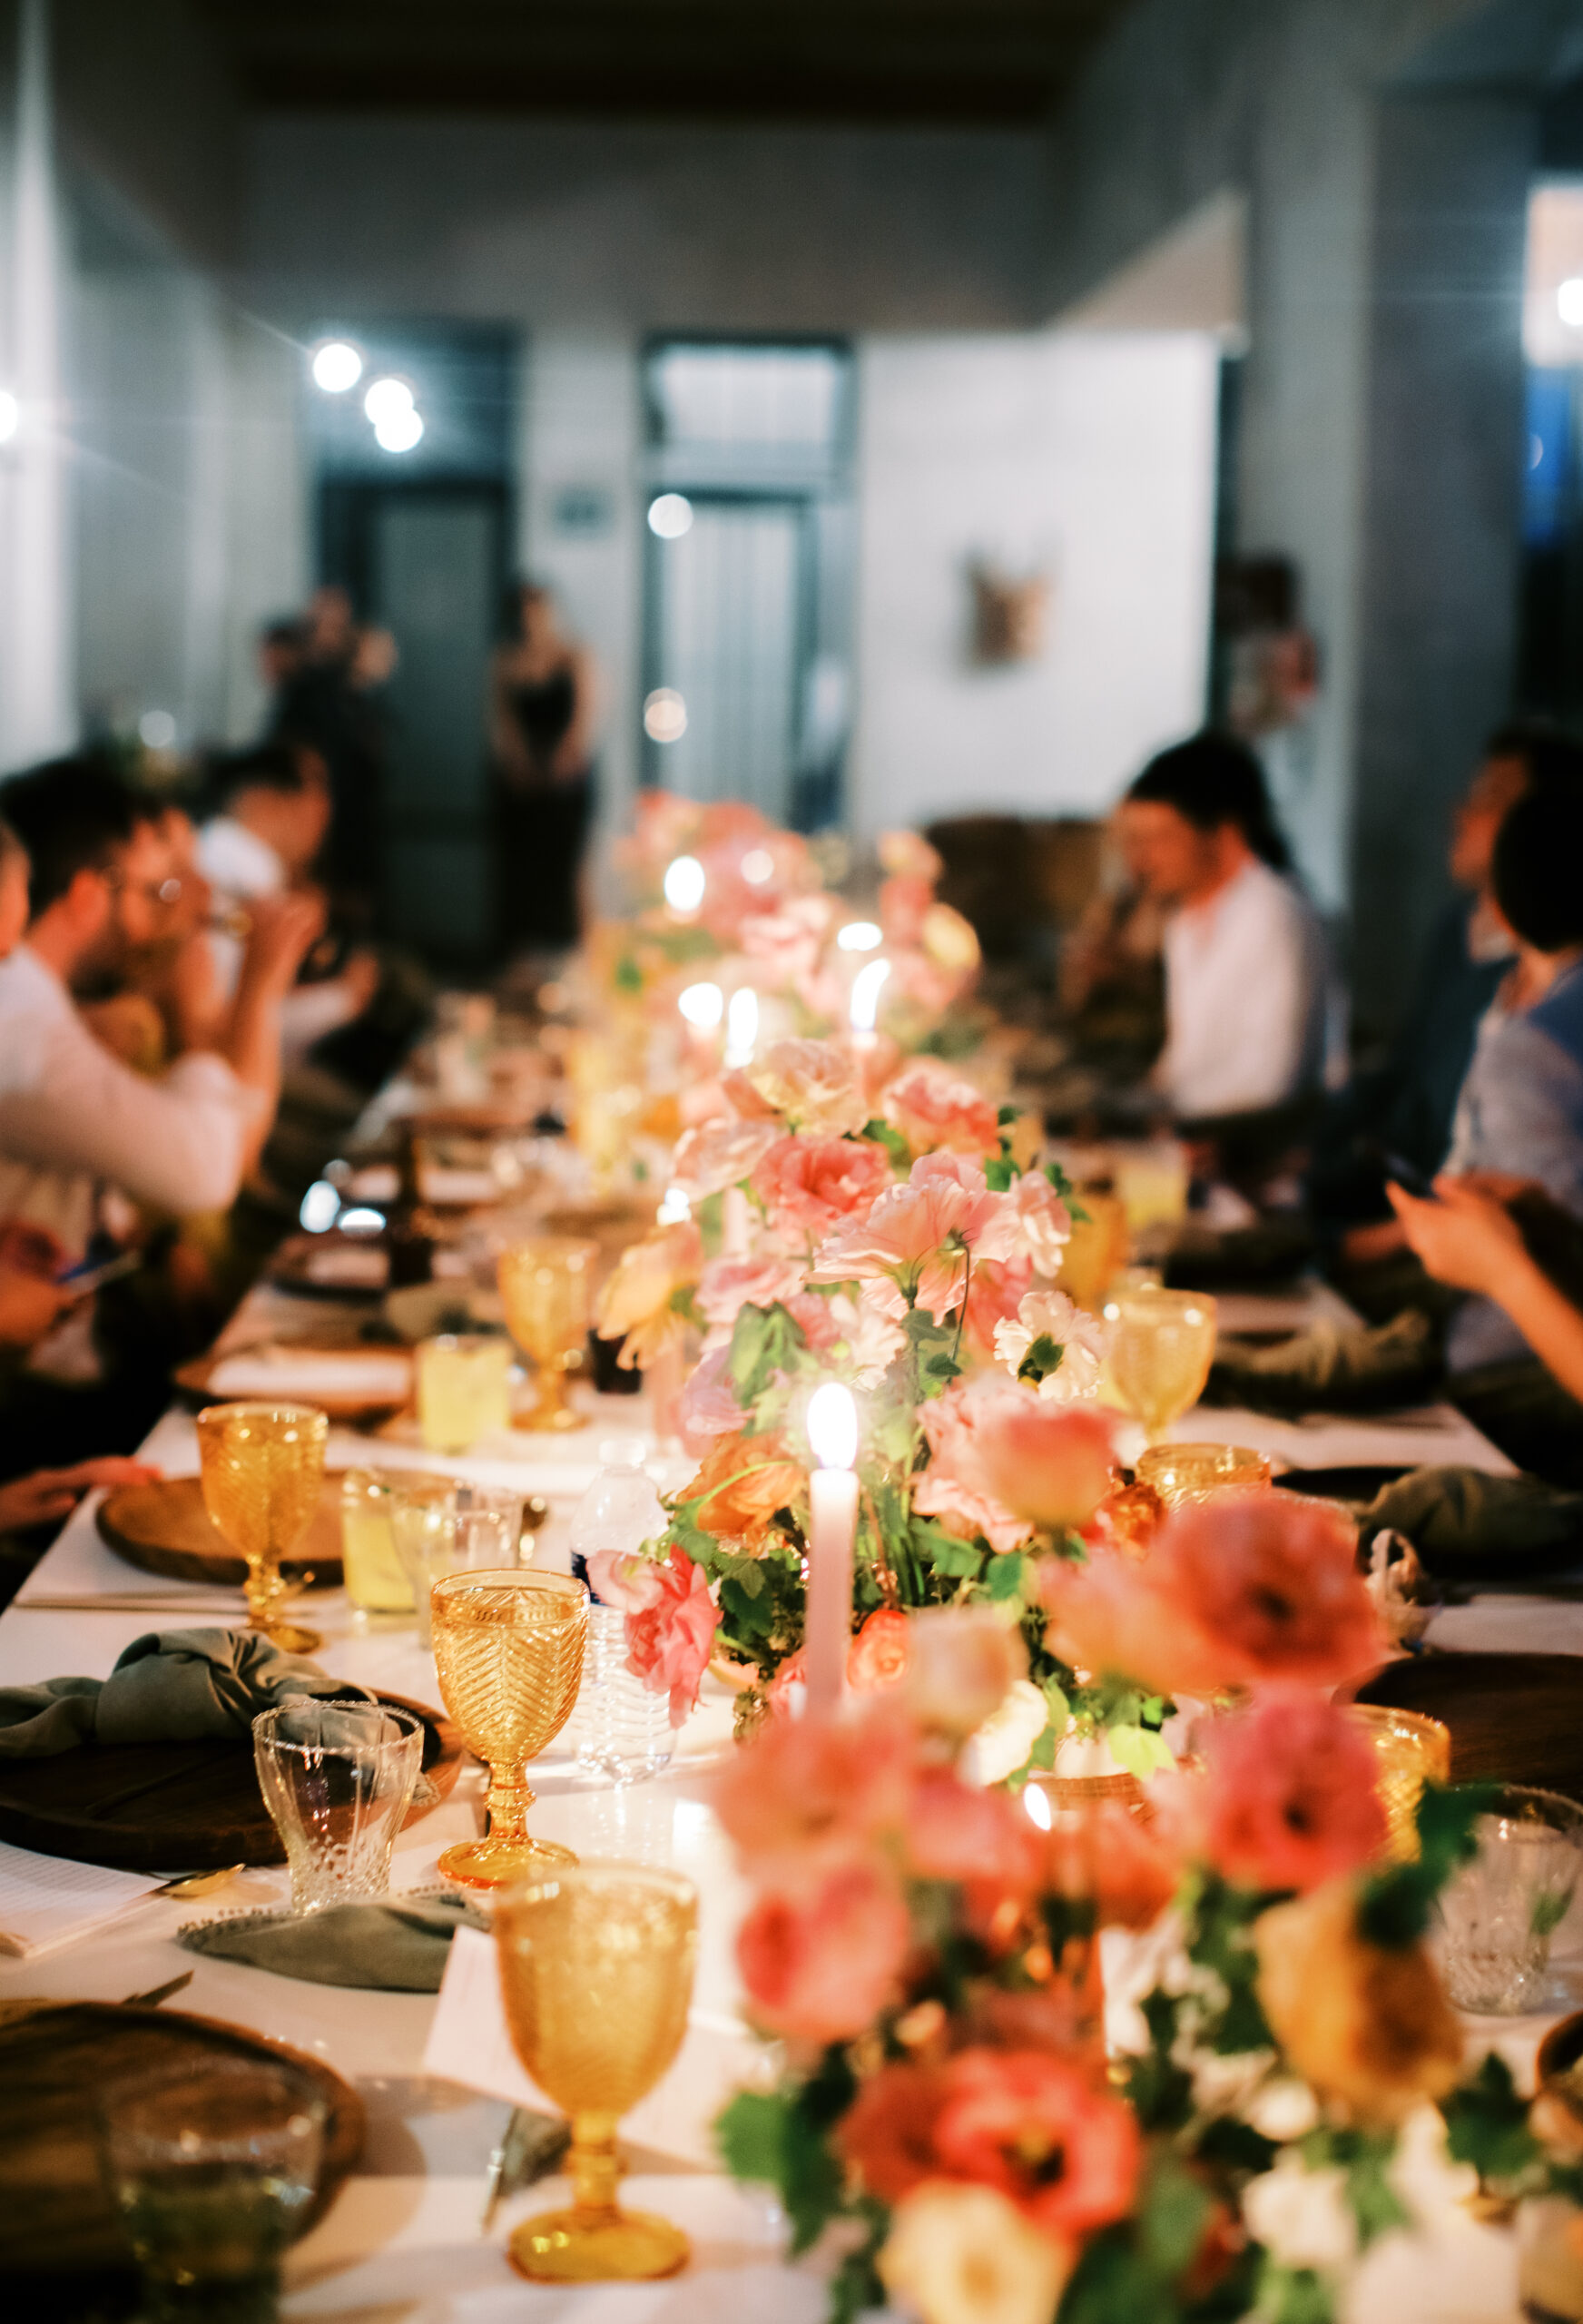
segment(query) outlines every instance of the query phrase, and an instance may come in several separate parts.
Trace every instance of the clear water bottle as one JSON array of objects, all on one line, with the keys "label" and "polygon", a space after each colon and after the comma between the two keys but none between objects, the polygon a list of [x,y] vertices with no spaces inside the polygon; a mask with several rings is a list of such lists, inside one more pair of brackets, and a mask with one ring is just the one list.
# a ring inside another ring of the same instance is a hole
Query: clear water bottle
[{"label": "clear water bottle", "polygon": [[[674,1743],[666,1696],[653,1694],[628,1670],[624,1613],[595,1599],[589,1614],[582,1685],[568,1731],[581,1772],[621,1784],[655,1775],[669,1762]],[[587,1557],[603,1550],[631,1555],[664,1530],[666,1514],[644,1466],[649,1449],[646,1439],[636,1435],[607,1439],[599,1444],[600,1472],[572,1515],[570,1544],[573,1572],[587,1583]]]}]

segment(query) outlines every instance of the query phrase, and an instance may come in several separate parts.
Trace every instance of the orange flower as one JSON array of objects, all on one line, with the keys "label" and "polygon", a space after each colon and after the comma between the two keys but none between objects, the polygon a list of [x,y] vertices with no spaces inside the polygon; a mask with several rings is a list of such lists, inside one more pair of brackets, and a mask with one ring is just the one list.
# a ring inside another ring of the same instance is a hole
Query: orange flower
[{"label": "orange flower", "polygon": [[1044,1401],[1033,1389],[1020,1386],[983,1399],[975,1417],[974,1457],[985,1488],[1000,1502],[1037,1524],[1057,1530],[1085,1525],[1110,1487],[1115,1458],[1112,1417],[1094,1408]]},{"label": "orange flower", "polygon": [[711,1449],[682,1497],[686,1500],[702,1499],[696,1520],[703,1530],[719,1537],[740,1539],[752,1545],[761,1541],[776,1510],[796,1504],[805,1492],[805,1473],[801,1464],[790,1457],[783,1435],[777,1433],[754,1437],[741,1433],[721,1438]]},{"label": "orange flower", "polygon": [[1047,1842],[1047,1883],[1057,1894],[1093,1897],[1098,1924],[1140,1931],[1151,1927],[1175,1896],[1182,1876],[1182,1859],[1164,1824],[1113,1801],[1085,1807],[1069,1817],[1059,1817]]},{"label": "orange flower", "polygon": [[997,1152],[998,1133],[997,1108],[978,1089],[939,1060],[926,1058],[913,1059],[887,1088],[883,1100],[884,1116],[905,1137],[915,1154],[921,1155],[941,1148],[978,1157]]},{"label": "orange flower", "polygon": [[619,1363],[627,1369],[648,1362],[685,1328],[670,1305],[674,1294],[696,1283],[703,1269],[703,1245],[698,1226],[689,1220],[658,1229],[625,1252],[600,1294],[596,1309],[596,1327],[602,1338],[624,1338]]},{"label": "orange flower", "polygon": [[878,1692],[897,1684],[905,1677],[909,1659],[909,1622],[907,1615],[898,1609],[880,1608],[870,1614],[848,1650],[847,1685],[856,1693]]}]

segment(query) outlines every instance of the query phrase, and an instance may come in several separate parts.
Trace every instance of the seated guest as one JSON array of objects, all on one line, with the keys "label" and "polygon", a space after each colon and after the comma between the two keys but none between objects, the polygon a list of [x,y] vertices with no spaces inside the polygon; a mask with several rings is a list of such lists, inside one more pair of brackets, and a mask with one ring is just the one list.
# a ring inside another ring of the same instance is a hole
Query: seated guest
[{"label": "seated guest", "polygon": [[1185,1130],[1222,1136],[1234,1118],[1274,1117],[1319,1091],[1324,1073],[1330,999],[1322,935],[1314,913],[1289,875],[1289,853],[1273,818],[1260,762],[1242,743],[1205,732],[1158,755],[1129,787],[1121,812],[1121,838],[1129,870],[1140,889],[1170,913],[1165,934],[1166,1039],[1152,1078]]},{"label": "seated guest", "polygon": [[[1571,1229],[1573,1275],[1583,1250],[1583,1233],[1573,1219],[1545,1219],[1547,1198],[1537,1188],[1502,1184],[1499,1192],[1490,1180],[1443,1176],[1435,1181],[1435,1200],[1421,1199],[1392,1185],[1389,1197],[1410,1246],[1436,1281],[1494,1302],[1521,1334],[1525,1342],[1577,1407],[1575,1427],[1583,1451],[1583,1310],[1529,1245],[1548,1241],[1554,1247],[1561,1221]],[[1530,1236],[1524,1233],[1524,1214],[1530,1224]]]},{"label": "seated guest", "polygon": [[[197,836],[196,863],[215,893],[241,921],[256,901],[302,887],[324,842],[330,817],[330,794],[317,754],[303,747],[275,741],[218,761],[214,774],[222,811],[204,824]],[[336,975],[294,987],[281,1009],[284,1049],[287,1063],[298,1062],[316,1041],[362,1015],[379,984],[379,966],[371,952],[355,952]],[[241,956],[241,939],[221,929],[214,940],[223,989],[232,989]]]},{"label": "seated guest", "polygon": [[1426,950],[1413,1000],[1386,1061],[1338,1095],[1318,1137],[1309,1191],[1317,1219],[1337,1241],[1342,1264],[1367,1267],[1386,1260],[1403,1247],[1402,1227],[1387,1206],[1382,1157],[1403,1158],[1426,1177],[1439,1170],[1447,1154],[1457,1098],[1471,1058],[1476,1030],[1513,960],[1513,939],[1491,903],[1488,887],[1496,838],[1508,810],[1531,788],[1583,788],[1583,749],[1555,729],[1529,721],[1499,728],[1486,742],[1482,761],[1454,817],[1448,869],[1461,894],[1448,907]]},{"label": "seated guest", "polygon": [[317,921],[300,907],[262,917],[253,931],[230,1022],[217,1048],[181,1055],[162,1076],[152,1079],[130,1069],[95,1039],[73,1000],[74,986],[110,976],[154,933],[162,898],[174,880],[169,850],[151,815],[110,771],[89,759],[57,761],[6,785],[5,811],[31,862],[31,913],[25,937],[0,963],[0,1216],[50,1228],[70,1254],[80,1256],[103,1217],[105,1189],[174,1215],[229,1206],[267,1128],[279,1088],[279,1009]]}]

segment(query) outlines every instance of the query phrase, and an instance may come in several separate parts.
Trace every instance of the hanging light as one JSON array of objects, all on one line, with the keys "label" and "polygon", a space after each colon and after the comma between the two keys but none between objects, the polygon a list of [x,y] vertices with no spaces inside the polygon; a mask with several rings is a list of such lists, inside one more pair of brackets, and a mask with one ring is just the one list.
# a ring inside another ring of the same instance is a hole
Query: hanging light
[{"label": "hanging light", "polygon": [[359,351],[349,342],[332,339],[320,344],[313,353],[310,369],[314,383],[324,392],[334,395],[346,393],[358,383],[363,373],[364,360]]}]

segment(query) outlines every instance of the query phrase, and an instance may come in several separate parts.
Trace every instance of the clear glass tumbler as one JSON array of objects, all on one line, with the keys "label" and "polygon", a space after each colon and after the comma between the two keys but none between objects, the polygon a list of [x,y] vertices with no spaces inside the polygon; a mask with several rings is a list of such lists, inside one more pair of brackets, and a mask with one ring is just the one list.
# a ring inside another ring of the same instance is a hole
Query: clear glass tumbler
[{"label": "clear glass tumbler", "polygon": [[207,2324],[270,2324],[278,2313],[280,2258],[303,2228],[315,2196],[322,2157],[326,2112],[323,2099],[300,2076],[261,2059],[207,2057],[114,2085],[102,2102],[105,2173],[145,2284],[139,2316],[158,2324],[190,2319]]},{"label": "clear glass tumbler", "polygon": [[1570,1907],[1583,1862],[1583,1809],[1559,1795],[1520,1786],[1501,1786],[1493,1809],[1476,1821],[1477,1855],[1453,1876],[1437,1902],[1442,1976],[1450,1999],[1461,2009],[1482,2014],[1516,2014],[1542,2007],[1552,1935]]},{"label": "clear glass tumbler", "polygon": [[521,1492],[447,1480],[441,1486],[427,1477],[408,1485],[398,1482],[393,1493],[392,1531],[396,1550],[410,1583],[419,1640],[425,1647],[432,1646],[431,1591],[435,1582],[451,1572],[516,1566],[521,1563],[523,1498]]},{"label": "clear glass tumbler", "polygon": [[389,1706],[297,1699],[262,1713],[252,1721],[254,1757],[263,1799],[286,1850],[291,1877],[292,1910],[300,1914],[388,1893],[393,1844],[407,1815],[421,1769],[424,1728],[416,1715]]}]

